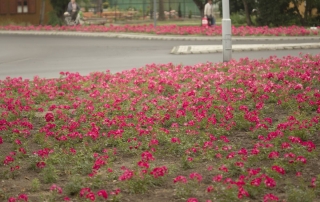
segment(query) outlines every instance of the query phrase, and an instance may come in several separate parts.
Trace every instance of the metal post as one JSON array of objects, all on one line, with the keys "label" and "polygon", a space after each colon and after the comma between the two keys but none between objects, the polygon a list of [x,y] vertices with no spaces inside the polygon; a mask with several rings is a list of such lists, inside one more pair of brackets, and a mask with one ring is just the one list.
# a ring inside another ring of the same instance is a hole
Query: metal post
[{"label": "metal post", "polygon": [[156,27],[157,19],[156,21],[157,15],[157,6],[156,5],[157,1],[155,0],[153,2],[154,6],[153,4],[154,16],[154,27]]},{"label": "metal post", "polygon": [[231,28],[230,10],[229,7],[229,0],[222,0],[223,17],[222,22],[222,33],[223,57],[223,61],[226,62],[230,61],[232,58],[232,42],[231,35],[232,37]]}]

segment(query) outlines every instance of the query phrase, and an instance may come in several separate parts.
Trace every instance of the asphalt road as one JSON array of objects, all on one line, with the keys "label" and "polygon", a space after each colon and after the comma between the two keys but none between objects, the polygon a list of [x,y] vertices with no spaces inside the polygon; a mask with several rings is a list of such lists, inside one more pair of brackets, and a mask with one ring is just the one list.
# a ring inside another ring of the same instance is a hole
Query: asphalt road
[{"label": "asphalt road", "polygon": [[[169,53],[174,46],[183,45],[217,45],[222,43],[218,41],[176,41],[154,40],[141,40],[110,38],[96,37],[47,36],[11,35],[0,35],[0,81],[8,77],[19,77],[31,79],[35,76],[50,78],[54,78],[59,77],[59,72],[63,71],[78,72],[82,75],[86,75],[92,72],[109,70],[113,73],[134,68],[138,68],[153,63],[160,64],[171,63],[175,64],[192,65],[208,62],[222,62],[222,53],[208,54],[180,55],[173,55]],[[316,49],[304,50],[255,51],[247,52],[234,52],[232,56],[236,60],[246,57],[253,59],[265,58],[275,55],[281,57],[289,55],[293,55],[297,56],[301,53],[319,54],[320,50]],[[292,41],[267,41],[264,43],[310,43],[315,42],[312,40],[296,40]],[[260,44],[264,42],[238,41],[232,44]]]}]

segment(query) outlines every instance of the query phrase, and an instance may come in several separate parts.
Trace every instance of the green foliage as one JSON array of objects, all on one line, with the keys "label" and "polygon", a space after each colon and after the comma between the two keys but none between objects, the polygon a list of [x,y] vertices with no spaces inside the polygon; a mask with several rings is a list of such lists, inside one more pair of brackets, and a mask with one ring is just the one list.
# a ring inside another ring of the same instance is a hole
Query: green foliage
[{"label": "green foliage", "polygon": [[258,6],[258,10],[259,12],[257,20],[258,24],[262,26],[279,26],[284,25],[295,24],[296,22],[292,20],[294,16],[295,15],[291,9],[287,9],[289,8],[290,0],[269,0],[267,1],[259,1]]},{"label": "green foliage", "polygon": [[49,11],[49,19],[48,24],[54,26],[61,25],[63,24],[63,20],[60,18],[58,16],[55,11],[51,11],[50,13]]},{"label": "green foliage", "polygon": [[287,192],[287,201],[294,202],[307,202],[314,201],[315,197],[316,197],[314,192],[313,191],[309,189],[304,189],[306,190],[299,188],[293,188]]},{"label": "green foliage", "polygon": [[54,11],[55,11],[55,14],[60,17],[62,17],[63,13],[67,10],[68,2],[69,4],[70,0],[50,0],[52,6]]},{"label": "green foliage", "polygon": [[43,170],[42,174],[44,182],[45,183],[47,184],[54,183],[58,180],[57,170],[51,165],[47,165]]},{"label": "green foliage", "polygon": [[31,190],[32,192],[36,192],[36,191],[40,190],[41,183],[40,182],[38,178],[34,178],[31,183]]},{"label": "green foliage", "polygon": [[232,14],[231,14],[230,18],[233,25],[244,25],[246,24],[246,20],[245,16],[239,13],[234,13]]},{"label": "green foliage", "polygon": [[79,177],[81,176],[76,175],[72,177],[67,184],[65,188],[65,190],[66,194],[70,196],[77,195],[80,191],[83,185],[83,182],[81,178]]}]

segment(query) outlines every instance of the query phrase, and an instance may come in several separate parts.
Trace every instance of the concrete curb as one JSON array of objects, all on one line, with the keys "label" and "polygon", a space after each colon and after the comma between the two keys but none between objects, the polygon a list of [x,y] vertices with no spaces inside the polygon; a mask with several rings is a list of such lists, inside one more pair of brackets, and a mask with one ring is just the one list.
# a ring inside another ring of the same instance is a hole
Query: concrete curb
[{"label": "concrete curb", "polygon": [[[18,30],[20,31],[14,31],[0,30],[0,34],[23,35],[35,35],[58,36],[71,36],[94,37],[100,37],[115,38],[132,39],[155,40],[171,40],[194,41],[222,41],[222,37],[218,36],[188,36],[166,35],[154,35],[150,34],[128,33],[117,33],[95,32],[87,32],[65,31],[24,31]],[[281,37],[271,36],[273,37],[253,36],[247,36],[243,37],[233,36],[232,41],[272,41],[295,40],[313,40],[318,41],[320,40],[320,36],[313,36]]]},{"label": "concrete curb", "polygon": [[[298,44],[262,44],[240,45],[233,45],[232,48],[232,52],[251,51],[274,50],[280,50],[301,49],[315,49],[319,48],[320,50],[320,43],[302,43]],[[214,45],[200,46],[196,46],[192,45],[194,46],[179,46],[173,47],[172,51],[171,49],[171,54],[192,54],[211,53],[219,53],[223,51],[223,49],[222,45]]]}]

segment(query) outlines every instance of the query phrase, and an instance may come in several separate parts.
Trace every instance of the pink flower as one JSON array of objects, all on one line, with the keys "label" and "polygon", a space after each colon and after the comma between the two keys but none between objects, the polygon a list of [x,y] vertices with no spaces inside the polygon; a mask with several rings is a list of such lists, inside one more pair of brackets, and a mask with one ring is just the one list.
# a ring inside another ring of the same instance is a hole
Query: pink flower
[{"label": "pink flower", "polygon": [[187,184],[187,178],[183,176],[176,176],[178,177],[174,178],[173,182],[174,180],[174,183],[181,182],[185,184],[186,182]]},{"label": "pink flower", "polygon": [[93,192],[89,192],[86,196],[86,198],[92,201],[95,201],[95,194]]},{"label": "pink flower", "polygon": [[272,159],[279,158],[279,152],[275,151],[271,151],[273,152],[270,152],[268,158]]},{"label": "pink flower", "polygon": [[198,199],[194,198],[190,198],[186,201],[189,202],[198,202]]},{"label": "pink flower", "polygon": [[228,172],[228,168],[224,165],[223,165],[218,169],[224,172]]},{"label": "pink flower", "polygon": [[70,198],[68,197],[64,197],[64,201],[70,201]]},{"label": "pink flower", "polygon": [[56,191],[60,194],[62,194],[62,188],[58,186],[55,184],[53,184],[50,188],[51,191]]},{"label": "pink flower", "polygon": [[20,140],[18,139],[16,139],[15,142],[17,145],[21,145],[22,144]]},{"label": "pink flower", "polygon": [[212,192],[214,189],[212,185],[208,186],[210,187],[207,187],[206,191],[208,192]]},{"label": "pink flower", "polygon": [[149,173],[155,177],[153,178],[163,177],[168,171],[167,167],[165,166],[161,166],[163,167],[157,167],[153,169],[153,170]]},{"label": "pink flower", "polygon": [[25,194],[20,194],[17,199],[20,200],[24,200],[26,202],[28,201],[28,196]]},{"label": "pink flower", "polygon": [[276,182],[273,178],[266,176],[265,180],[264,181],[265,185],[268,187],[272,188],[276,186]]},{"label": "pink flower", "polygon": [[283,175],[285,174],[285,171],[282,167],[275,165],[273,167],[272,165],[272,170],[273,170]]},{"label": "pink flower", "polygon": [[202,175],[199,174],[199,173],[193,172],[195,173],[191,173],[189,177],[191,178],[189,179],[195,179],[196,178],[199,183],[202,181]]},{"label": "pink flower", "polygon": [[141,155],[142,161],[148,162],[151,161],[155,160],[155,159],[151,153],[147,151],[143,152]]},{"label": "pink flower", "polygon": [[37,162],[36,166],[41,169],[42,167],[43,169],[46,165],[46,163],[41,161],[42,162]]},{"label": "pink flower", "polygon": [[45,116],[46,122],[54,122],[54,115],[52,113],[48,112],[48,114],[47,112]]},{"label": "pink flower", "polygon": [[108,195],[106,191],[104,190],[99,190],[97,193],[97,195],[103,197],[105,199],[109,198],[108,197]]},{"label": "pink flower", "polygon": [[307,161],[305,157],[301,156],[298,156],[296,159],[296,161],[303,162],[301,163],[306,164]]},{"label": "pink flower", "polygon": [[280,199],[278,197],[270,193],[269,194],[265,194],[263,198],[263,202],[266,202],[277,201]]},{"label": "pink flower", "polygon": [[82,188],[80,191],[80,197],[83,197],[87,192],[91,192],[91,189],[89,188]]},{"label": "pink flower", "polygon": [[222,179],[222,175],[220,174],[218,175],[213,177],[213,181],[216,182],[220,182]]},{"label": "pink flower", "polygon": [[252,180],[250,184],[253,186],[260,186],[260,185],[262,181],[263,180],[259,177],[260,178],[256,178]]},{"label": "pink flower", "polygon": [[0,144],[4,143],[3,142],[3,139],[0,135]]},{"label": "pink flower", "polygon": [[174,137],[172,138],[171,139],[172,144],[173,143],[177,143],[180,144],[181,143],[179,138],[175,137]]},{"label": "pink flower", "polygon": [[240,188],[239,186],[238,195],[238,199],[242,199],[243,197],[244,196],[249,197],[249,193],[241,186]]},{"label": "pink flower", "polygon": [[133,170],[126,169],[124,172],[119,178],[120,181],[123,181],[131,179],[134,175],[134,174]]},{"label": "pink flower", "polygon": [[12,197],[11,196],[8,200],[8,202],[16,202],[17,201],[16,198]]},{"label": "pink flower", "polygon": [[311,181],[311,185],[309,185],[313,188],[316,187],[316,178],[314,176]]}]

